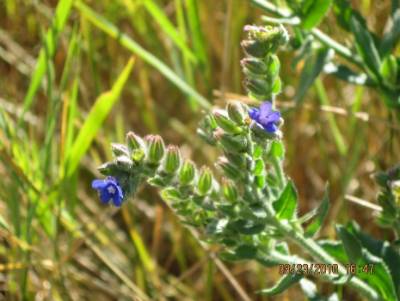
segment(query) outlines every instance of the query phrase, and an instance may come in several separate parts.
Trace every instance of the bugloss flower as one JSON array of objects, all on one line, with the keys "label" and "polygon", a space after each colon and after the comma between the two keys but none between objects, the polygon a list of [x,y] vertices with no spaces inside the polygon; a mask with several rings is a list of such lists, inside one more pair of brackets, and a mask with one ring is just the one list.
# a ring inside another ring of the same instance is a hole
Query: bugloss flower
[{"label": "bugloss flower", "polygon": [[119,207],[122,205],[123,197],[123,193],[122,189],[117,181],[114,177],[108,177],[105,179],[95,179],[92,183],[92,188],[93,188],[99,191],[101,201],[105,204],[108,204],[111,199],[115,206]]},{"label": "bugloss flower", "polygon": [[274,133],[278,130],[278,126],[280,122],[281,115],[279,111],[274,111],[272,108],[272,103],[267,101],[267,102],[262,103],[259,108],[251,108],[249,111],[249,117],[263,127],[266,132],[270,133]]}]

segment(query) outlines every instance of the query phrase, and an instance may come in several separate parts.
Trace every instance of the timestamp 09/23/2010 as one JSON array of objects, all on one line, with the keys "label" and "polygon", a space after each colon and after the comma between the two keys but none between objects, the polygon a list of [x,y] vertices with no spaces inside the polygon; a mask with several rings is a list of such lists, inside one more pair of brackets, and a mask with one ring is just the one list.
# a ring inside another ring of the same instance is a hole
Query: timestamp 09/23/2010
[{"label": "timestamp 09/23/2010", "polygon": [[[318,275],[326,274],[327,275],[339,275],[339,268],[338,264],[309,263],[305,264],[279,264],[279,274],[283,275],[290,274]],[[354,275],[362,273],[369,274],[374,274],[374,264],[372,263],[367,264],[359,265],[352,263],[342,265],[346,268],[346,273]]]}]

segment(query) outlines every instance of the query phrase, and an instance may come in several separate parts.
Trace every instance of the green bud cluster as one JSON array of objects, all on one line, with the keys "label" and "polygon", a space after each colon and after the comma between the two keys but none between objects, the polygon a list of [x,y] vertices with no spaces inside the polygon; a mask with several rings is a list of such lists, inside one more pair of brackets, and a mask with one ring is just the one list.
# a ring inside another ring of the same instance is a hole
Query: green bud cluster
[{"label": "green bud cluster", "polygon": [[381,172],[376,173],[374,177],[376,182],[381,188],[377,198],[378,202],[382,209],[378,217],[378,221],[381,226],[386,228],[390,228],[394,230],[398,238],[400,238],[400,166],[395,166],[387,171]]},{"label": "green bud cluster", "polygon": [[260,27],[254,26],[246,26],[245,30],[248,34],[248,38],[241,43],[247,57],[242,60],[241,63],[245,77],[246,75],[245,84],[246,88],[250,96],[259,100],[273,100],[275,95],[279,93],[281,89],[281,81],[279,77],[280,62],[275,53],[280,46],[285,45],[288,41],[288,34],[284,27],[280,26],[273,27],[271,26]]}]

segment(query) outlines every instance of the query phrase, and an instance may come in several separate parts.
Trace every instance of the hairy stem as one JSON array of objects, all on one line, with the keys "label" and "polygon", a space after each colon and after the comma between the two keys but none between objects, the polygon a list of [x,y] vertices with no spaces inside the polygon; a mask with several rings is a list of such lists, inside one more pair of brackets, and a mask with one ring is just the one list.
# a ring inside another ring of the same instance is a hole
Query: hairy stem
[{"label": "hairy stem", "polygon": [[[309,238],[307,238],[301,233],[293,229],[290,225],[279,220],[275,218],[273,221],[275,225],[279,230],[283,234],[290,240],[299,246],[307,252],[313,259],[318,261],[318,263],[331,264],[338,264],[339,275],[346,276],[348,275],[346,268],[339,262],[338,262],[313,240]],[[382,300],[376,290],[371,287],[367,284],[355,276],[350,278],[347,284],[352,287],[359,292],[365,297],[369,300],[373,301],[377,301]],[[274,214],[273,209],[269,206],[267,209],[272,217]]]}]

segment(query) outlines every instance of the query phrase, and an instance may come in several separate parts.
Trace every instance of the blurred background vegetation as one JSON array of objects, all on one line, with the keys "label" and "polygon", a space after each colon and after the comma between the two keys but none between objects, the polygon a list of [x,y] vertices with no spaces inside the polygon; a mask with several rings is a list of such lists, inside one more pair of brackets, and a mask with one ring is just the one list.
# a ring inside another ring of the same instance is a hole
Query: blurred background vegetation
[{"label": "blurred background vegetation", "polygon": [[[244,0],[126,0],[76,1],[0,0],[0,300],[267,300],[254,292],[274,282],[279,276],[251,263],[229,264],[218,260],[218,247],[204,245],[197,240],[196,235],[179,222],[153,189],[142,189],[138,197],[127,202],[120,210],[100,204],[96,192],[89,187],[92,179],[99,176],[95,166],[111,158],[109,142],[123,142],[126,131],[133,130],[139,134],[159,133],[170,143],[181,145],[185,154],[198,164],[212,164],[217,155],[195,135],[197,124],[204,112],[231,99],[249,101],[245,96],[239,62],[243,55],[239,45],[245,24],[261,24],[263,11]],[[374,203],[377,188],[369,176],[396,163],[399,146],[396,138],[399,125],[374,91],[368,88],[349,84],[327,75],[320,76],[299,105],[293,101],[304,60],[293,66],[294,52],[288,47],[279,53],[284,88],[276,106],[285,110],[284,138],[287,150],[286,169],[298,186],[302,213],[314,207],[322,197],[326,182],[330,185],[332,209],[322,236],[334,236],[333,221],[345,222],[354,218],[367,232],[390,239],[389,234],[373,225],[374,210],[345,201],[351,195]],[[358,0],[352,3],[367,20],[370,29],[379,35],[383,32],[391,7],[391,1]],[[342,44],[352,46],[352,37],[338,27],[332,11],[318,27]],[[302,300],[302,294],[294,288],[272,300]],[[334,287],[321,284],[320,289],[329,293]],[[357,300],[345,290],[342,295]]]}]

